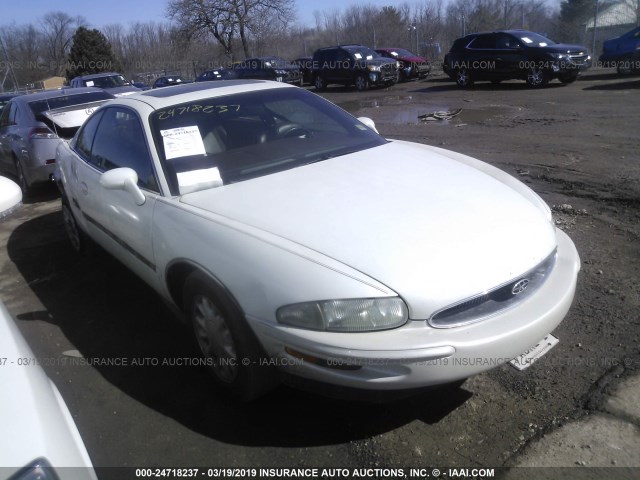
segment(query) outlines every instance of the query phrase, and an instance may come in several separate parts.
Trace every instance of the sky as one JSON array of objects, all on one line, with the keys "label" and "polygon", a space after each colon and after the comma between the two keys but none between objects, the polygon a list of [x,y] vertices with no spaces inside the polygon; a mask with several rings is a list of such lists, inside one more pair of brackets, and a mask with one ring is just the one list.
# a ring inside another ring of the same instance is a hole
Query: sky
[{"label": "sky", "polygon": [[[119,23],[126,27],[131,23],[152,21],[159,22],[167,21],[165,14],[167,2],[163,0],[65,0],[61,2],[52,2],[48,0],[28,0],[24,1],[6,0],[0,0],[0,25],[37,23],[47,13],[59,10],[72,16],[80,15],[86,18],[92,28],[99,28],[105,25]],[[303,26],[315,26],[314,11],[327,12],[344,9],[348,6],[358,4],[382,6],[404,3],[397,0],[295,0],[298,13],[298,20]]]}]

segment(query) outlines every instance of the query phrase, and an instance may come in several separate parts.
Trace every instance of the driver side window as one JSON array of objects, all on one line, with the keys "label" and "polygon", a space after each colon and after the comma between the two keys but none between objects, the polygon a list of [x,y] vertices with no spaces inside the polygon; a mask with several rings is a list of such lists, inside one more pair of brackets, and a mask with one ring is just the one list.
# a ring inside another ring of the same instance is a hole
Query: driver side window
[{"label": "driver side window", "polygon": [[144,134],[139,118],[133,111],[119,107],[105,108],[91,148],[91,158],[90,162],[100,170],[105,171],[121,167],[129,167],[136,171],[138,178],[138,185],[142,188],[156,192],[160,192],[158,186]]}]

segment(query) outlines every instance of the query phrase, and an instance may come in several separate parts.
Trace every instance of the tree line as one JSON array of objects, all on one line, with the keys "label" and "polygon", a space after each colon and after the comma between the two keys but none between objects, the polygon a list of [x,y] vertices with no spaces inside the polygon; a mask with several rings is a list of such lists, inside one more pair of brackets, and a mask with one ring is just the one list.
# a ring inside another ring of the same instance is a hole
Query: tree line
[{"label": "tree line", "polygon": [[295,0],[168,0],[165,22],[142,22],[105,25],[98,30],[91,28],[86,18],[59,11],[49,13],[37,22],[24,25],[0,25],[0,34],[5,50],[0,52],[0,71],[6,79],[9,63],[17,83],[22,86],[53,76],[65,76],[109,70],[119,71],[130,78],[147,81],[163,74],[180,74],[189,79],[209,68],[227,65],[252,56],[275,55],[288,59],[312,55],[317,48],[338,44],[358,43],[374,47],[391,47],[406,48],[436,60],[445,53],[456,38],[472,32],[509,28],[523,28],[545,34],[559,41],[584,42],[584,24],[593,14],[594,0],[562,0],[558,8],[543,0],[424,0],[379,7],[357,3],[340,10],[314,12],[314,24],[302,26],[296,22]]}]

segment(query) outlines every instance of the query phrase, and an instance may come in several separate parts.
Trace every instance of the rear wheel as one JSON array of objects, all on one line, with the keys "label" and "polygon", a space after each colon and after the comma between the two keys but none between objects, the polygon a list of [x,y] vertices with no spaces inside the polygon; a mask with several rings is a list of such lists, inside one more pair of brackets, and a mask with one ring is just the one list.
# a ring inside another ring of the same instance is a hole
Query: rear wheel
[{"label": "rear wheel", "polygon": [[464,88],[471,87],[473,84],[473,80],[468,69],[463,67],[457,70],[455,75],[455,79],[456,83],[459,87]]},{"label": "rear wheel", "polygon": [[92,250],[92,242],[85,234],[78,225],[74,215],[67,200],[63,198],[61,211],[62,213],[64,228],[72,248],[77,253],[89,254]]},{"label": "rear wheel", "polygon": [[23,194],[23,197],[27,197],[29,195],[31,188],[25,175],[22,164],[14,156],[15,169],[18,182]]},{"label": "rear wheel", "polygon": [[628,60],[623,60],[618,63],[617,68],[617,73],[620,75],[629,75],[632,73],[631,62]]},{"label": "rear wheel", "polygon": [[275,384],[273,367],[265,366],[266,362],[261,362],[265,357],[261,346],[239,310],[208,277],[199,272],[194,272],[185,283],[183,297],[185,313],[191,324],[197,345],[207,363],[208,368],[216,383],[234,397],[243,401],[249,401],[267,392]]}]

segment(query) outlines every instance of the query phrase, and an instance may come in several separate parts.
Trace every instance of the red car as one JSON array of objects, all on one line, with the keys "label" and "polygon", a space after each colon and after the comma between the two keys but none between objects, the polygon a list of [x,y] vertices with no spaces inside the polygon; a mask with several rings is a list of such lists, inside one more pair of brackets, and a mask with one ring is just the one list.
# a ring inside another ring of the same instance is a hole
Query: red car
[{"label": "red car", "polygon": [[399,73],[399,81],[405,81],[416,78],[426,78],[430,72],[431,68],[430,62],[426,59],[416,55],[406,49],[398,48],[382,48],[374,50],[380,55],[400,62]]}]

